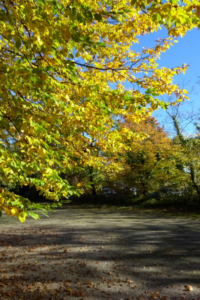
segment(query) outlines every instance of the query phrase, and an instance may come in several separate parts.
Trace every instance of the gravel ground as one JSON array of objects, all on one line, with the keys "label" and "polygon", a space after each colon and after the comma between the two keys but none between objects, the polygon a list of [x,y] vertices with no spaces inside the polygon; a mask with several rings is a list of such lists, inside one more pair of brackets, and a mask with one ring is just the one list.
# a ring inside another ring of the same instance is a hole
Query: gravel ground
[{"label": "gravel ground", "polygon": [[0,244],[0,299],[27,300],[53,299],[57,300],[66,299],[92,300],[96,299],[121,300],[138,299],[189,300],[196,299],[200,300],[200,221],[193,221],[189,219],[172,218],[149,214],[121,211],[68,209],[64,209],[49,214],[49,218],[43,216],[39,222],[29,218],[23,225],[16,218],[9,218],[4,215],[0,220],[1,227]]}]

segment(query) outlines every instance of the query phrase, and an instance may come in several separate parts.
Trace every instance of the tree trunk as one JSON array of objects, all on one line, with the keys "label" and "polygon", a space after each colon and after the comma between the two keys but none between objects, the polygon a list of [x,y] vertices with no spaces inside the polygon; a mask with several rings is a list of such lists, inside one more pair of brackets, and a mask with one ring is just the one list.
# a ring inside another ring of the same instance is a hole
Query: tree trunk
[{"label": "tree trunk", "polygon": [[96,190],[94,183],[93,176],[93,167],[91,167],[93,166],[89,167],[89,176],[91,184],[92,190],[91,189],[92,195],[97,195]]},{"label": "tree trunk", "polygon": [[195,179],[195,171],[192,163],[190,163],[190,172],[191,180],[196,191],[198,195],[199,197],[200,195],[200,187],[196,184]]},{"label": "tree trunk", "polygon": [[[176,130],[177,136],[179,137],[180,141],[181,144],[184,149],[188,150],[188,146],[187,141],[182,134],[180,128],[179,124],[175,116],[172,116],[173,122],[174,122],[174,126]],[[189,157],[189,164],[190,176],[193,186],[194,187],[196,191],[198,196],[200,196],[200,188],[197,184],[195,180],[195,169],[193,163]]]}]

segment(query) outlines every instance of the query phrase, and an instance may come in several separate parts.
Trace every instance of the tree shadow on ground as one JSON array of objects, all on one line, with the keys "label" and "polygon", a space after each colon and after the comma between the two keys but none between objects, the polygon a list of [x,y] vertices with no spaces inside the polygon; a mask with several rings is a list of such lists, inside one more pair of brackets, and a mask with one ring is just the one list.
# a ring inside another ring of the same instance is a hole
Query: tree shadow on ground
[{"label": "tree shadow on ground", "polygon": [[0,280],[1,292],[1,299],[76,299],[128,299],[200,299],[200,223],[189,220],[171,219],[145,214],[134,214],[123,212],[81,211],[61,211],[50,215],[50,219],[43,219],[39,222],[30,219],[23,225],[17,223],[2,227],[0,254],[0,269],[2,276]]}]

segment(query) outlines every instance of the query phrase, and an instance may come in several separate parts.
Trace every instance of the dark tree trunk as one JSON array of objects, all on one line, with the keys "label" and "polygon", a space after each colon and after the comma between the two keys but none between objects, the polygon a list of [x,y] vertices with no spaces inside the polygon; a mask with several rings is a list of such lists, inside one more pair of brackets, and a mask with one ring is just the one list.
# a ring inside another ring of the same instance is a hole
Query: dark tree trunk
[{"label": "dark tree trunk", "polygon": [[[189,151],[187,141],[187,139],[185,139],[181,132],[179,124],[175,116],[172,117],[173,120],[175,129],[176,129],[177,135],[179,137],[181,145],[188,151]],[[194,165],[192,161],[191,159],[189,162],[190,177],[193,185],[196,191],[198,196],[200,196],[200,188],[197,184],[195,180],[195,170]]]},{"label": "dark tree trunk", "polygon": [[94,183],[93,174],[93,167],[91,167],[93,166],[89,167],[89,176],[91,184],[92,190],[91,189],[92,195],[97,195],[96,190]]},{"label": "dark tree trunk", "polygon": [[190,163],[190,172],[191,180],[196,191],[198,195],[199,197],[200,195],[200,187],[196,184],[195,179],[195,171],[192,163]]},{"label": "dark tree trunk", "polygon": [[96,189],[94,185],[95,184],[91,184],[92,190],[92,195],[96,195],[97,193],[96,194]]}]

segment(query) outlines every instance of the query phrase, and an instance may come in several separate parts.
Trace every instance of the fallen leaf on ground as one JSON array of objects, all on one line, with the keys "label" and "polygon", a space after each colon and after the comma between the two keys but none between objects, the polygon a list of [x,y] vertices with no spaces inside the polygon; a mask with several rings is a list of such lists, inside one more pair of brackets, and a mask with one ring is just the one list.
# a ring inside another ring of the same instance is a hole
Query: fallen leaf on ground
[{"label": "fallen leaf on ground", "polygon": [[185,287],[187,291],[192,291],[193,289],[193,287],[189,285],[186,285]]},{"label": "fallen leaf on ground", "polygon": [[155,292],[151,295],[151,299],[157,299],[159,296],[160,298],[159,293],[160,292],[155,291],[157,292]]}]

